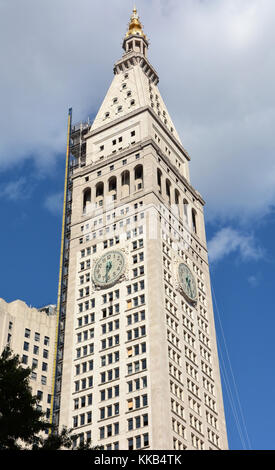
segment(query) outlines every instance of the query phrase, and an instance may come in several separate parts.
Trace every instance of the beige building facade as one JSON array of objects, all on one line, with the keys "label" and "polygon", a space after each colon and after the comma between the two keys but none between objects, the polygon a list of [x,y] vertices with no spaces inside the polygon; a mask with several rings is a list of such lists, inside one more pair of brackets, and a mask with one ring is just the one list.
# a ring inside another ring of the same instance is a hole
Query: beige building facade
[{"label": "beige building facade", "polygon": [[0,298],[0,351],[2,352],[7,345],[10,347],[13,353],[19,355],[22,365],[28,367],[33,368],[30,378],[30,385],[34,395],[38,395],[40,399],[39,405],[49,419],[50,412],[52,389],[53,367],[54,361],[56,322],[56,307],[52,304],[39,309],[29,307],[25,302],[18,300],[8,303],[4,300]]},{"label": "beige building facade", "polygon": [[123,449],[228,449],[212,303],[202,197],[191,185],[189,177],[189,156],[182,144],[158,88],[158,74],[147,59],[148,42],[135,8],[123,44],[124,54],[114,67],[114,78],[92,125],[87,123],[70,127],[70,161],[65,210],[64,249],[58,318],[59,330],[55,376],[55,394],[52,411],[53,422],[73,429],[76,443],[88,441],[110,450]]}]

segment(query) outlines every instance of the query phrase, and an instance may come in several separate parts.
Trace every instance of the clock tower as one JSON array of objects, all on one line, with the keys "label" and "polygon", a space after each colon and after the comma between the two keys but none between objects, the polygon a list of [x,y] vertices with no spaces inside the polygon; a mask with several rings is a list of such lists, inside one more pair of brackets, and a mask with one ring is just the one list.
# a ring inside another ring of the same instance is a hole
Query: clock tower
[{"label": "clock tower", "polygon": [[58,309],[58,321],[52,418],[55,423],[73,429],[76,444],[87,441],[111,450],[120,449],[227,449],[227,441],[211,293],[203,210],[205,200],[190,183],[189,172],[190,157],[183,146],[158,88],[159,76],[147,58],[148,42],[137,12],[134,8],[123,43],[123,56],[115,63],[113,80],[93,122],[72,125],[69,112],[68,139]]}]

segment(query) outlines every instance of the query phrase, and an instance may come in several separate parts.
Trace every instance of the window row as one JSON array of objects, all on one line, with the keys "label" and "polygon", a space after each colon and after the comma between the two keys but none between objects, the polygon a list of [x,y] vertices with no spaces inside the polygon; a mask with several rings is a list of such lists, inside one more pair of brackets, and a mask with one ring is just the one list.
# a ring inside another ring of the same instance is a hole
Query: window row
[{"label": "window row", "polygon": [[129,325],[145,320],[145,310],[140,311],[136,312],[135,312],[129,315],[127,315],[127,325]]},{"label": "window row", "polygon": [[203,429],[202,422],[195,416],[191,414],[189,416],[189,423],[191,427],[195,428],[198,432],[203,433]]},{"label": "window row", "polygon": [[[118,177],[113,175],[108,179],[107,183],[100,181],[96,184],[94,188],[88,187],[83,190],[82,201],[83,199],[82,207],[84,215],[89,213],[93,210],[104,205],[104,198],[107,197],[111,200],[115,201],[118,197],[122,198],[130,195],[131,188],[133,183],[133,192],[140,191],[143,187],[144,182],[143,171],[143,165],[139,164],[133,168],[132,175],[129,170],[124,170]],[[115,169],[113,164],[110,168],[111,171]]]},{"label": "window row", "polygon": [[130,431],[138,429],[142,427],[148,426],[148,414],[143,414],[145,415],[140,415],[133,417],[135,418],[130,418],[127,420],[128,424],[128,431]]},{"label": "window row", "polygon": [[[43,349],[42,355],[44,359],[48,359],[49,357],[49,351],[47,349]],[[35,345],[33,347],[33,354],[38,355],[39,355],[39,346]],[[24,343],[23,347],[24,351],[29,351],[30,349],[29,345],[30,346],[28,342],[24,342]],[[22,362],[25,364],[27,364],[27,362]],[[25,356],[25,361],[27,357],[28,356]]]},{"label": "window row", "polygon": [[168,357],[178,364],[180,367],[181,363],[181,355],[177,353],[174,349],[169,346],[168,347]]},{"label": "window row", "polygon": [[141,359],[143,360],[136,361],[132,363],[127,364],[127,375],[130,375],[141,371],[146,370],[147,366],[147,360],[145,359]]},{"label": "window row", "polygon": [[101,356],[101,365],[102,367],[108,365],[115,363],[119,361],[119,351],[114,351],[116,352],[113,352],[103,356]]},{"label": "window row", "polygon": [[89,412],[78,415],[73,417],[73,428],[74,428],[88,424],[92,423],[92,413],[90,410]]},{"label": "window row", "polygon": [[185,419],[185,411],[183,406],[175,400],[172,397],[171,399],[171,410],[175,413],[180,417],[184,419]]},{"label": "window row", "polygon": [[104,350],[114,346],[119,345],[119,334],[116,335],[112,336],[111,336],[102,340],[101,341],[101,350]]},{"label": "window row", "polygon": [[78,375],[83,374],[89,371],[92,371],[93,369],[93,360],[91,360],[83,362],[80,364],[75,365],[75,375]]},{"label": "window row", "polygon": [[[143,206],[143,202],[141,199],[141,201],[134,203],[133,207],[128,205],[116,210],[111,213],[107,213],[106,216],[106,220],[109,221],[116,218],[116,217],[120,217],[122,215],[133,214],[137,210]],[[94,218],[92,224],[88,223],[86,223],[85,227],[83,224],[81,227],[81,232],[84,232],[90,229],[91,231],[95,226],[103,227],[105,222],[102,216],[98,217],[100,218]],[[126,219],[126,224],[130,223],[130,219]],[[89,253],[91,253],[91,249],[92,248],[87,248],[87,250],[90,250]],[[133,216],[133,221],[137,220]]]},{"label": "window row", "polygon": [[102,384],[113,380],[119,379],[119,367],[113,369],[111,369],[107,371],[100,373],[101,381],[100,383]]},{"label": "window row", "polygon": [[147,394],[139,396],[127,400],[127,407],[128,411],[133,411],[142,407],[144,407],[148,405],[148,398]]},{"label": "window row", "polygon": [[142,389],[147,388],[147,376],[143,376],[143,377],[136,378],[129,381],[127,381],[128,391],[128,393],[131,393]]},{"label": "window row", "polygon": [[100,408],[99,411],[99,419],[101,420],[115,416],[119,415],[119,403],[114,403]]},{"label": "window row", "polygon": [[144,266],[142,266],[144,265],[140,266],[136,268],[135,267],[132,271],[133,278],[143,275],[144,275]]},{"label": "window row", "polygon": [[[27,328],[25,328],[25,332],[24,334],[25,338],[30,338],[31,336],[31,330]],[[50,338],[48,336],[44,336],[44,344],[45,346],[49,346]],[[38,342],[40,341],[40,334],[39,332],[35,332],[34,335],[34,340]]]},{"label": "window row", "polygon": [[83,258],[83,257],[91,255],[91,253],[95,253],[97,250],[97,246],[95,245],[91,246],[93,247],[89,247],[85,249],[82,249],[80,253],[81,258]]},{"label": "window row", "polygon": [[91,377],[87,377],[80,380],[75,381],[74,384],[75,388],[74,389],[75,392],[78,392],[85,389],[93,387],[93,376],[89,376]]},{"label": "window row", "polygon": [[109,294],[103,294],[102,297],[102,302],[105,303],[113,301],[115,299],[119,299],[120,294],[119,289],[116,290],[112,292],[107,293]]},{"label": "window row", "polygon": [[[81,237],[79,239],[79,245],[89,241],[92,239],[102,239],[106,235],[107,237],[109,233],[117,232],[113,239],[106,240],[106,242],[103,242],[103,248],[105,249],[119,243],[121,239],[124,240],[128,240],[136,237],[144,233],[144,229],[143,225],[133,228],[132,230],[126,231],[124,226],[125,224],[123,220],[118,223],[111,226],[113,227],[107,227],[98,231],[93,231],[92,234],[86,234],[85,238]],[[141,219],[145,218],[143,212],[140,216]],[[129,221],[130,224],[130,218]]]},{"label": "window row", "polygon": [[[41,375],[41,384],[43,385],[47,385],[47,376],[43,375]],[[32,371],[30,377],[31,379],[36,381],[38,377],[37,373],[34,371]]]},{"label": "window row", "polygon": [[89,340],[90,339],[94,338],[94,328],[90,328],[90,329],[82,331],[82,332],[77,333],[76,337],[77,339],[77,343],[78,343]]},{"label": "window row", "polygon": [[101,325],[101,333],[104,334],[114,331],[114,330],[119,329],[119,319],[115,319],[117,320],[110,321]]},{"label": "window row", "polygon": [[99,428],[99,438],[100,440],[120,434],[119,433],[119,422],[117,422],[115,423],[106,425]]},{"label": "window row", "polygon": [[82,346],[81,348],[77,348],[76,351],[76,358],[78,359],[94,353],[94,343],[90,343],[92,344]]},{"label": "window row", "polygon": [[127,341],[128,341],[142,337],[146,335],[146,327],[147,326],[143,325],[139,327],[137,327],[135,328],[127,331]]},{"label": "window row", "polygon": [[109,316],[113,316],[111,315],[118,314],[120,311],[120,305],[119,303],[117,304],[108,306],[107,308],[102,309],[102,319],[107,318]]},{"label": "window row", "polygon": [[106,389],[101,389],[100,392],[100,401],[103,401],[111,399],[119,396],[119,385],[114,385],[116,386],[109,387]]},{"label": "window row", "polygon": [[86,310],[93,309],[95,306],[95,299],[91,299],[84,302],[78,304],[78,313],[82,313],[84,311],[88,311]]},{"label": "window row", "polygon": [[172,418],[172,427],[173,431],[183,438],[185,439],[186,437],[186,429],[184,425],[179,421],[174,418]]},{"label": "window row", "polygon": [[128,439],[128,450],[140,449],[145,447],[149,446],[149,435],[148,433],[144,433],[146,434],[136,436]]},{"label": "window row", "polygon": [[78,328],[89,325],[90,324],[95,322],[95,313],[91,313],[80,317],[77,319],[77,326]]},{"label": "window row", "polygon": [[190,225],[193,233],[197,234],[197,211],[193,208],[189,209],[190,206],[186,198],[181,199],[180,193],[178,189],[172,190],[172,183],[168,178],[164,178],[162,171],[158,167],[157,172],[157,180],[158,190],[161,195],[165,198],[169,205],[174,205],[173,209],[175,210],[178,217],[182,218],[185,224]]},{"label": "window row", "polygon": [[128,347],[127,350],[127,356],[129,357],[136,356],[140,354],[142,354],[146,352],[146,343],[144,342],[145,343],[141,343]]},{"label": "window row", "polygon": [[145,296],[143,293],[142,295],[135,297],[126,301],[127,305],[126,306],[127,309],[131,309],[145,304]]},{"label": "window row", "polygon": [[130,294],[135,293],[139,291],[144,289],[144,280],[141,280],[141,281],[133,283],[133,284],[126,286],[127,291],[127,295],[132,295]]},{"label": "window row", "polygon": [[[112,140],[112,145],[114,146],[121,143],[123,140],[123,136],[120,136]],[[105,145],[104,144],[100,144],[98,151],[100,152],[104,151],[105,147]],[[118,98],[116,96],[114,99],[113,97],[112,103],[115,104],[118,102]],[[135,136],[135,130],[131,130],[133,131],[130,131],[130,136],[133,137]],[[128,89],[127,95],[128,97],[132,95],[128,94],[132,92],[129,90]],[[122,84],[125,85],[127,84]]]},{"label": "window row", "polygon": [[[37,368],[39,363],[37,358],[32,358],[32,361],[31,366],[33,369]],[[42,371],[48,371],[48,363],[42,361],[41,368]],[[29,357],[26,355],[22,355],[22,363],[24,364],[28,364]],[[23,347],[24,351],[29,351],[29,344],[25,342]]]},{"label": "window row", "polygon": [[177,383],[172,380],[170,380],[170,392],[176,397],[182,401],[184,401],[184,396],[183,387],[179,386]]},{"label": "window row", "polygon": [[83,408],[87,406],[91,406],[93,402],[93,396],[92,394],[88,394],[74,399],[74,408],[75,410],[81,408]]}]

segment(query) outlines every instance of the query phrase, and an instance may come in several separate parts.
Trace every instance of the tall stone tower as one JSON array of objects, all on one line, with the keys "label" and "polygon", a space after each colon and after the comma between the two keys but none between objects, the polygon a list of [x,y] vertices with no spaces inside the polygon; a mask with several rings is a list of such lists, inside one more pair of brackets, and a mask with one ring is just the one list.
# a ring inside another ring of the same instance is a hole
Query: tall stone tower
[{"label": "tall stone tower", "polygon": [[123,43],[124,55],[115,63],[113,81],[93,122],[72,126],[69,118],[68,144],[58,307],[58,327],[52,417],[56,424],[72,427],[76,443],[89,441],[108,449],[227,449],[227,441],[212,304],[203,210],[204,202],[201,196],[190,184],[188,167],[190,158],[182,144],[158,88],[159,77],[147,58],[148,42],[135,8]]}]

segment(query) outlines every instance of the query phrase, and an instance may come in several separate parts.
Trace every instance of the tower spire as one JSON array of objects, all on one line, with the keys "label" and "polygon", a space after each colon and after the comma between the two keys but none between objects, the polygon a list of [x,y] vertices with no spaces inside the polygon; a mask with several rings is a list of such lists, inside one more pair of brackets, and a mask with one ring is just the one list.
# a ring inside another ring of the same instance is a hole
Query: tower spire
[{"label": "tower spire", "polygon": [[141,22],[140,21],[137,11],[136,6],[134,6],[132,14],[130,18],[130,20],[127,33],[126,34],[125,38],[127,38],[132,35],[137,35],[142,37],[146,39],[146,36],[143,31]]},{"label": "tower spire", "polygon": [[[134,6],[130,20],[128,26],[128,30],[125,35],[123,43],[123,47],[126,52],[139,52],[146,56],[148,47],[148,41],[143,29],[139,16],[137,12],[136,6]],[[137,39],[134,42],[133,39]],[[137,40],[141,39],[141,41]]]}]

